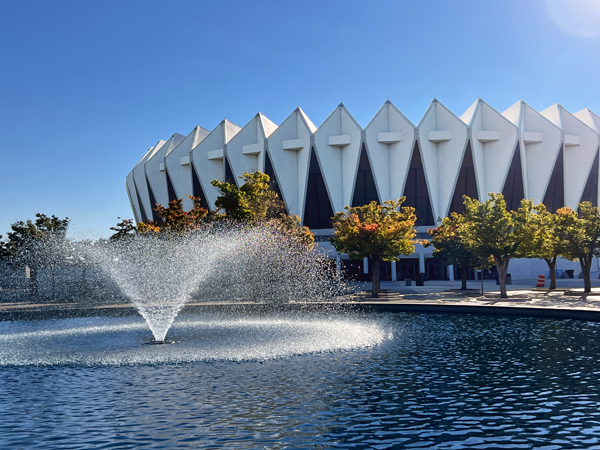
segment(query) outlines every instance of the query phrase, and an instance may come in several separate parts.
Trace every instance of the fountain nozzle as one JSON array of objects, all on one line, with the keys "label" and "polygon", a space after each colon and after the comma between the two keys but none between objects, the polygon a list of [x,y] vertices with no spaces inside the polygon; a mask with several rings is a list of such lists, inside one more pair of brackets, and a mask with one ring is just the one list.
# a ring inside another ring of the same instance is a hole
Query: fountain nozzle
[{"label": "fountain nozzle", "polygon": [[153,340],[155,339],[145,342],[146,345],[156,345],[169,344],[173,344],[177,342],[178,341],[162,340]]}]

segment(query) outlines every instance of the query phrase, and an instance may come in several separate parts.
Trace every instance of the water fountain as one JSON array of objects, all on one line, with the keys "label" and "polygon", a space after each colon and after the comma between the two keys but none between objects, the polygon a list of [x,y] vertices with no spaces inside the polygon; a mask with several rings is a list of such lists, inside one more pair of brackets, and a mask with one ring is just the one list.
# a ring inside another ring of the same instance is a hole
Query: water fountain
[{"label": "water fountain", "polygon": [[187,302],[193,298],[195,302],[219,302],[226,303],[248,301],[277,303],[295,301],[330,301],[333,293],[340,293],[344,290],[343,284],[330,274],[324,258],[316,252],[308,251],[289,235],[267,226],[250,226],[226,224],[221,224],[186,235],[138,235],[132,238],[97,246],[84,246],[78,251],[86,253],[86,257],[96,262],[103,272],[118,285],[121,290],[134,304],[147,323],[154,336],[152,343],[166,343],[166,335],[177,315]]},{"label": "water fountain", "polygon": [[[0,341],[7,350],[0,353],[0,365],[60,365],[73,363],[87,365],[124,365],[146,363],[268,359],[287,355],[355,348],[373,345],[386,339],[389,334],[380,326],[370,326],[337,312],[347,287],[337,279],[326,259],[318,251],[309,251],[291,236],[272,227],[222,223],[185,235],[137,235],[129,239],[91,244],[85,242],[77,245],[76,252],[99,268],[105,276],[114,282],[135,307],[146,324],[133,317],[76,317],[56,321],[0,323]],[[177,342],[176,348],[160,349],[140,348],[140,344],[163,344]],[[192,301],[196,310],[175,321],[181,310]],[[167,340],[167,333],[175,325],[176,338]],[[154,339],[148,341],[143,330],[150,327]]]}]

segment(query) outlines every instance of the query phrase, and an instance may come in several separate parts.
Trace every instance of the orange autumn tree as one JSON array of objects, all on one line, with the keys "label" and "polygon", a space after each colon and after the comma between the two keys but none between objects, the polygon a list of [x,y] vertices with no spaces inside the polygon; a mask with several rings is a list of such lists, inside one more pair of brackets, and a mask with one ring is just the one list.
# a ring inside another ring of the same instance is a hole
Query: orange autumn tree
[{"label": "orange autumn tree", "polygon": [[183,234],[190,232],[206,224],[208,211],[200,206],[200,197],[186,196],[194,202],[194,207],[188,211],[184,211],[183,206],[183,199],[178,199],[170,201],[166,207],[156,204],[154,209],[160,219],[159,224],[153,221],[141,222],[135,225],[133,219],[124,219],[115,226],[110,228],[115,233],[108,239],[114,241],[132,237],[137,234],[150,233],[164,233],[172,235]]},{"label": "orange autumn tree", "polygon": [[395,261],[400,259],[400,255],[409,255],[414,253],[416,232],[414,228],[416,217],[414,213],[415,209],[411,207],[401,207],[406,197],[402,197],[397,201],[387,201],[380,205],[374,201],[364,206],[350,207],[345,207],[343,212],[337,212],[333,218],[334,236],[329,240],[339,253],[347,253],[351,259],[361,259],[367,257],[371,260],[373,269],[373,280],[372,297],[377,298],[380,291],[380,278],[379,267],[381,261]]},{"label": "orange autumn tree", "polygon": [[200,198],[188,195],[187,197],[194,202],[194,207],[188,211],[184,211],[183,206],[183,199],[178,199],[170,201],[167,208],[157,204],[154,210],[160,218],[161,222],[158,226],[161,232],[165,232],[173,234],[180,234],[192,231],[202,226],[205,222],[208,211],[200,206]]}]

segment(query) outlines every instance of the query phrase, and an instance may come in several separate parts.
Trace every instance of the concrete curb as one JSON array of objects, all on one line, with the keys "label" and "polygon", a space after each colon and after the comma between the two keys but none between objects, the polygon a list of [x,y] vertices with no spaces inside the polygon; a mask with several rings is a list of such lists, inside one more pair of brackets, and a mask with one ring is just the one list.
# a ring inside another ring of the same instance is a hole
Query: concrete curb
[{"label": "concrete curb", "polygon": [[438,313],[473,314],[486,314],[516,316],[544,317],[562,319],[572,319],[592,321],[600,321],[600,310],[596,309],[570,308],[534,307],[527,306],[485,305],[449,304],[415,303],[369,302],[363,301],[357,304],[357,309],[368,311],[397,312],[415,312]]},{"label": "concrete curb", "polygon": [[[196,303],[189,304],[184,307],[180,314],[222,311],[233,311],[249,313],[258,313],[266,310],[291,311],[328,311],[332,309],[389,312],[408,312],[495,315],[541,317],[560,319],[571,319],[593,321],[600,321],[600,308],[505,305],[478,305],[455,302],[451,303],[428,302],[427,300],[417,301],[383,301],[361,300],[362,301],[309,303],[294,303],[275,305],[269,305],[262,303],[208,303],[204,304]],[[68,307],[55,307],[58,305],[36,305],[26,309],[18,308],[0,310],[0,321],[38,320],[61,319],[76,317],[114,317],[131,316],[139,314],[133,305],[122,304],[120,305],[105,305],[96,307],[72,305]]]}]

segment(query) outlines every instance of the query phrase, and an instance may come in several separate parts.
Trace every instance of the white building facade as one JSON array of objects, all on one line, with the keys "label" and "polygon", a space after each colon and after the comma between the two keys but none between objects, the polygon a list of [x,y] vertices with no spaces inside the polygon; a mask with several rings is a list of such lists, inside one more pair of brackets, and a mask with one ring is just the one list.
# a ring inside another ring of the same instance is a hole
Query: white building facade
[{"label": "white building facade", "polygon": [[[297,214],[314,233],[318,244],[332,259],[338,257],[327,239],[332,235],[331,217],[346,206],[359,206],[374,200],[381,202],[406,196],[405,206],[416,207],[418,233],[424,238],[428,228],[435,227],[451,212],[462,212],[462,195],[485,200],[490,192],[503,192],[509,208],[517,209],[521,198],[531,198],[535,203],[544,202],[552,211],[565,205],[575,209],[581,201],[590,201],[597,207],[599,192],[600,117],[587,108],[573,114],[557,103],[540,112],[520,100],[501,114],[479,98],[459,117],[434,98],[418,125],[413,124],[388,99],[363,129],[343,104],[338,105],[318,128],[299,107],[278,126],[259,112],[242,128],[224,119],[212,132],[197,126],[187,137],[177,134],[151,147],[126,177],[126,186],[136,222],[156,219],[152,206],[183,197],[185,210],[193,206],[187,195],[200,197],[205,208],[213,210],[218,191],[210,183],[214,179],[239,183],[242,173],[259,170],[271,176],[273,188],[281,195],[289,214]],[[391,280],[414,279],[421,273],[428,279],[453,279],[457,274],[431,257],[431,249],[417,246],[415,254],[382,267],[382,278]],[[514,279],[534,278],[540,273],[547,273],[547,265],[541,260],[517,260],[510,263],[509,271]],[[355,277],[364,278],[369,269],[360,262],[350,262],[342,254],[342,263]],[[579,271],[578,264],[560,260],[558,269]]]}]

